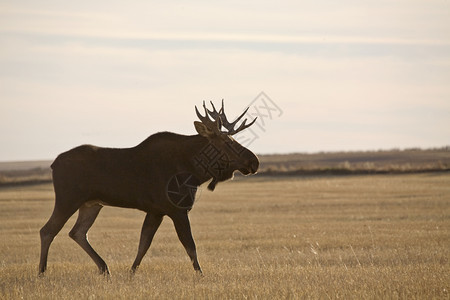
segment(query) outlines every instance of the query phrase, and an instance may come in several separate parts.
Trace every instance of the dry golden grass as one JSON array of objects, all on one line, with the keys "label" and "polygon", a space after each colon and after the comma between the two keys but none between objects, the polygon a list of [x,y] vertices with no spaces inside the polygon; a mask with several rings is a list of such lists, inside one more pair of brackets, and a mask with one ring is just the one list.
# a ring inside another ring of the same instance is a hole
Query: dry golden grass
[{"label": "dry golden grass", "polygon": [[204,273],[203,278],[196,275],[169,219],[165,219],[149,251],[136,275],[132,279],[128,272],[136,253],[144,213],[134,210],[105,207],[90,232],[90,242],[109,264],[113,276],[110,282],[98,273],[93,261],[67,235],[77,216],[72,217],[55,240],[50,250],[49,269],[44,278],[37,278],[37,268],[39,257],[39,230],[51,213],[53,202],[53,190],[50,184],[16,188],[0,188],[0,299],[125,299],[129,298],[214,299],[299,298],[420,299],[449,298],[450,278],[449,254],[450,244],[450,173],[435,174],[296,178],[292,177],[282,178],[254,177],[221,184],[213,194],[204,188],[191,214],[192,227]]}]

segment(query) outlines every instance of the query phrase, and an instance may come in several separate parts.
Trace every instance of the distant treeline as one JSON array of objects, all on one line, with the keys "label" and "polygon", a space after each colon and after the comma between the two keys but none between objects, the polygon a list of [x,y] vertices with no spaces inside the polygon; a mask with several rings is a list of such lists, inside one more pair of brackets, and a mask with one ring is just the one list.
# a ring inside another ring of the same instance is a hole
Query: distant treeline
[{"label": "distant treeline", "polygon": [[423,149],[390,150],[349,152],[327,152],[310,154],[302,153],[267,155],[260,155],[261,162],[260,173],[268,175],[328,175],[371,174],[388,174],[450,171],[450,147],[444,147],[442,148],[421,150]]},{"label": "distant treeline", "polygon": [[0,171],[0,186],[10,186],[23,185],[38,184],[52,181],[51,170],[48,166],[47,168],[43,167],[33,167],[35,168],[28,169],[8,170]]},{"label": "distant treeline", "polygon": [[[261,161],[259,174],[274,176],[308,176],[331,175],[350,175],[383,174],[417,173],[430,172],[445,172],[450,171],[450,147],[432,149],[414,149],[349,152],[326,152],[310,154],[306,153],[259,155]],[[10,162],[0,163],[0,186],[21,185],[51,182],[51,176],[50,161]]]}]

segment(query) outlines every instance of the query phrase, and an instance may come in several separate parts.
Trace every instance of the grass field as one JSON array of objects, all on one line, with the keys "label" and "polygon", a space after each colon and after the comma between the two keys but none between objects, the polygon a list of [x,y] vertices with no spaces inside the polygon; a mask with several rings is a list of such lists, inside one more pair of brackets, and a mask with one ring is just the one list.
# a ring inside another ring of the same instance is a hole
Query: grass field
[{"label": "grass field", "polygon": [[129,274],[129,269],[135,257],[144,213],[134,210],[105,207],[89,233],[90,242],[109,265],[112,273],[111,282],[97,274],[96,266],[77,244],[67,236],[76,219],[74,215],[56,238],[50,250],[49,268],[44,278],[37,278],[39,254],[39,230],[49,217],[53,206],[53,190],[51,184],[0,188],[0,299],[124,299],[128,298],[219,299],[341,298],[346,299],[429,299],[450,297],[450,173],[429,173],[424,174],[329,177],[253,177],[220,184],[213,193],[203,188],[200,197],[190,215],[204,277],[196,275],[169,219],[164,220],[139,270],[132,279]]}]

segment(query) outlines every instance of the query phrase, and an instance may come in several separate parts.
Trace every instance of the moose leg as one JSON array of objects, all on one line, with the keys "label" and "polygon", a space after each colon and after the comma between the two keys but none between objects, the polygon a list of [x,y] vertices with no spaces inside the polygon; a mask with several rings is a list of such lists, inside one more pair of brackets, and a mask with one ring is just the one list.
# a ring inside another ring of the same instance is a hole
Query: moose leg
[{"label": "moose leg", "polygon": [[193,264],[194,269],[201,274],[202,271],[198,262],[196,248],[194,240],[192,236],[189,219],[186,211],[172,216],[171,217],[174,223],[177,234],[179,238],[191,260]]},{"label": "moose leg", "polygon": [[134,273],[139,266],[143,258],[150,246],[154,236],[161,223],[163,219],[163,215],[156,215],[147,213],[142,227],[138,251],[136,258],[131,268],[131,272]]},{"label": "moose leg", "polygon": [[81,206],[79,210],[79,214],[76,222],[74,226],[69,233],[69,236],[78,243],[81,247],[93,260],[99,269],[100,273],[104,274],[109,275],[109,270],[105,262],[97,253],[92,247],[89,243],[87,233],[90,228],[94,222],[100,211],[103,206],[96,204],[98,205],[89,206],[85,205]]},{"label": "moose leg", "polygon": [[49,249],[52,242],[54,238],[59,232],[67,221],[71,216],[77,209],[76,208],[68,209],[61,209],[56,204],[51,216],[45,225],[41,228],[40,232],[41,246],[40,260],[39,269],[39,275],[41,275],[46,271],[47,267],[47,262]]}]

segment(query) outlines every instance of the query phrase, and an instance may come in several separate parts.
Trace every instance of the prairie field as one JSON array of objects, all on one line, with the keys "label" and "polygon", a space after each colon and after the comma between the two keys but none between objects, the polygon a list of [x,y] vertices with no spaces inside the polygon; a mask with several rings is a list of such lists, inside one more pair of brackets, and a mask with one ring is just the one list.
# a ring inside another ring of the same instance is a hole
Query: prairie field
[{"label": "prairie field", "polygon": [[222,183],[211,193],[204,186],[190,215],[192,228],[204,276],[196,275],[187,255],[177,237],[170,219],[166,217],[135,276],[130,275],[129,270],[136,254],[144,213],[136,210],[105,207],[89,232],[91,244],[109,265],[112,274],[110,280],[98,274],[97,268],[88,256],[68,235],[77,215],[71,218],[52,244],[49,255],[48,270],[43,278],[37,276],[40,249],[39,230],[49,217],[53,208],[53,189],[51,184],[0,187],[0,299],[194,299],[304,299],[448,299],[450,286],[450,173],[435,173],[390,175],[291,177],[255,176]]}]

